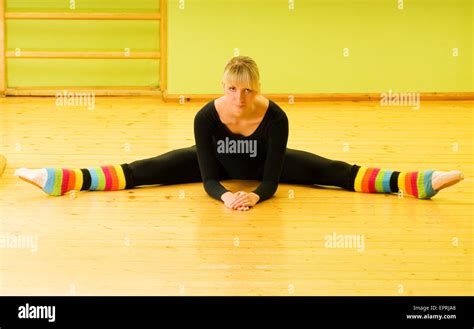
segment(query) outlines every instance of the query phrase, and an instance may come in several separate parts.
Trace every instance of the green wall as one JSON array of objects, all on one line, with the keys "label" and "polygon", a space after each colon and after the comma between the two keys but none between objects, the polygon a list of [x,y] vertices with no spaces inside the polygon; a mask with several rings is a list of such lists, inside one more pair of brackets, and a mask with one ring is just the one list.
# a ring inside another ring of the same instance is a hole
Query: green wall
[{"label": "green wall", "polygon": [[[398,10],[398,0],[294,0],[294,11],[288,10],[288,1],[251,0],[247,1],[186,1],[184,9],[179,9],[179,0],[171,0],[169,4],[169,75],[168,89],[169,93],[217,93],[221,91],[220,80],[223,68],[233,54],[235,48],[239,48],[241,55],[248,55],[255,59],[261,70],[262,91],[268,93],[358,92],[401,91],[432,92],[439,91],[473,91],[473,1],[469,0],[404,0],[404,10]],[[459,47],[459,57],[453,57],[451,50]],[[343,48],[349,48],[350,57],[343,57]]]},{"label": "green wall", "polygon": [[[260,67],[262,79],[262,91],[266,93],[373,92],[394,91],[434,92],[474,91],[473,72],[474,53],[473,0],[404,0],[404,10],[398,10],[398,0],[294,0],[294,10],[289,9],[288,0],[185,0],[184,4],[178,0],[168,0],[168,92],[174,94],[221,92],[220,79],[225,64],[234,55],[234,48],[239,48],[240,54],[253,57]],[[7,20],[7,50],[61,50],[120,51],[126,48],[137,51],[159,51],[159,21],[75,21]],[[159,81],[159,60],[23,59],[7,59],[8,86],[73,86],[157,86]],[[75,0],[76,12],[132,12],[159,13],[159,0]],[[7,11],[69,11],[69,0],[7,0]],[[452,57],[452,48],[459,48],[459,57]],[[343,48],[349,48],[349,57],[343,57]]]}]

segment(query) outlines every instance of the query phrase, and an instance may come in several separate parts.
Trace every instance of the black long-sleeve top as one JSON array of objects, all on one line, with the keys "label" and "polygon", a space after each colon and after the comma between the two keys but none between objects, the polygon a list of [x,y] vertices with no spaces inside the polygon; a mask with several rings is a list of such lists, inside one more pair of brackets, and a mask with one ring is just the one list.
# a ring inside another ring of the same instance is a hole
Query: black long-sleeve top
[{"label": "black long-sleeve top", "polygon": [[[249,137],[233,133],[221,122],[213,100],[208,103],[194,116],[194,132],[199,165],[205,191],[213,198],[220,200],[223,193],[230,191],[219,183],[219,172],[224,170],[228,179],[261,180],[260,185],[252,192],[260,196],[259,203],[273,196],[277,189],[283,165],[288,137],[288,120],[286,114],[277,104],[270,100],[268,108],[263,119],[256,130]],[[251,145],[256,146],[253,153]]]}]

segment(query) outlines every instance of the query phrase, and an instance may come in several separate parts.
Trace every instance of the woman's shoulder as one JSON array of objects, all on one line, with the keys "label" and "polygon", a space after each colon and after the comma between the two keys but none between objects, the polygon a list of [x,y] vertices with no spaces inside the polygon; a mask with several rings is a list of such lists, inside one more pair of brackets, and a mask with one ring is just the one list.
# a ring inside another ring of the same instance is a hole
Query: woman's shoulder
[{"label": "woman's shoulder", "polygon": [[214,104],[215,99],[212,100],[204,104],[201,109],[196,112],[194,119],[194,125],[195,129],[205,130],[209,133],[213,132],[216,128],[217,130],[221,123],[217,110],[215,102]]},{"label": "woman's shoulder", "polygon": [[214,118],[213,113],[214,115],[215,108],[214,99],[205,104],[196,112],[195,117],[195,118],[199,118],[212,119]]},{"label": "woman's shoulder", "polygon": [[275,120],[288,120],[285,111],[274,101],[270,99],[267,100],[269,100],[269,104],[268,108],[273,114],[274,121]]}]

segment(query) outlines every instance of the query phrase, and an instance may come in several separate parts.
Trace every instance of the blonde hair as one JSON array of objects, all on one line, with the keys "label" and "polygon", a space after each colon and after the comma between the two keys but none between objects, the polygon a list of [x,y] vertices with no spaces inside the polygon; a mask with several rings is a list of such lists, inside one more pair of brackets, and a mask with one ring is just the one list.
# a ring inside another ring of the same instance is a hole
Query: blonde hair
[{"label": "blonde hair", "polygon": [[226,82],[233,85],[242,85],[253,90],[259,91],[260,89],[259,83],[260,79],[259,70],[257,65],[254,60],[249,57],[245,56],[236,56],[231,59],[227,64],[224,71],[222,82]]}]

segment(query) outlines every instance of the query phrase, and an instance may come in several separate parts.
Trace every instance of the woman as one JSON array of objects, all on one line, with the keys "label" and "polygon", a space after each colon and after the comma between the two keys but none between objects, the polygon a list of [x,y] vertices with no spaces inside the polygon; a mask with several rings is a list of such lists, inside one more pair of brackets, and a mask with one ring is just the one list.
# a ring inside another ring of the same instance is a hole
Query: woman
[{"label": "woman", "polygon": [[[211,197],[223,201],[228,208],[244,211],[273,196],[279,183],[338,186],[350,191],[396,193],[401,191],[421,199],[429,199],[441,190],[462,180],[464,175],[459,171],[442,172],[430,170],[407,172],[400,172],[348,164],[341,161],[327,159],[308,152],[286,148],[288,136],[288,120],[284,111],[275,103],[260,94],[259,72],[256,63],[249,57],[239,56],[231,59],[225,68],[222,83],[225,95],[206,104],[195,116],[194,123],[195,145],[187,148],[177,149],[153,158],[140,160],[127,164],[79,169],[45,168],[35,170],[20,168],[14,174],[20,178],[41,188],[50,195],[62,195],[71,190],[120,190],[143,185],[203,182],[205,190]],[[261,181],[260,185],[251,192],[240,191],[233,193],[220,184],[221,179],[248,179]]]}]

